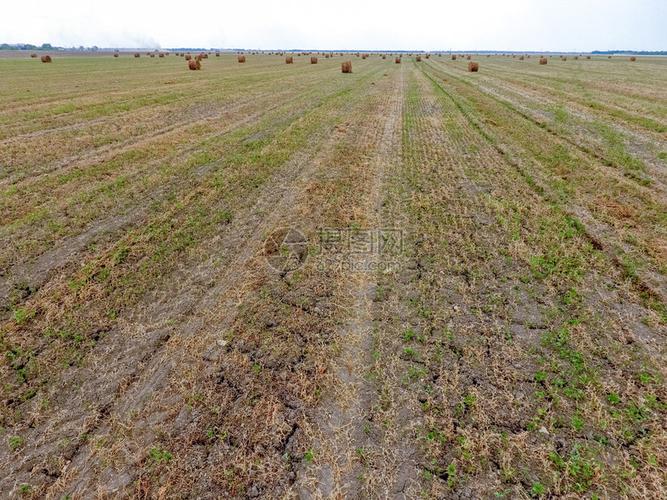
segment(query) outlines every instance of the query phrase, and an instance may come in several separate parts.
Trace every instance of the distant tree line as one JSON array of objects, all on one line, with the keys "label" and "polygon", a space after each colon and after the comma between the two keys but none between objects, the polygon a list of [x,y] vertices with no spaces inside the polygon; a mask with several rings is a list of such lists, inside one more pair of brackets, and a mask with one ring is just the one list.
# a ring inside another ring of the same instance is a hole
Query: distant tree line
[{"label": "distant tree line", "polygon": [[645,51],[623,50],[608,50],[604,51],[596,50],[591,53],[594,54],[602,54],[606,55],[621,54],[647,55],[654,55],[658,56],[667,55],[667,51]]}]

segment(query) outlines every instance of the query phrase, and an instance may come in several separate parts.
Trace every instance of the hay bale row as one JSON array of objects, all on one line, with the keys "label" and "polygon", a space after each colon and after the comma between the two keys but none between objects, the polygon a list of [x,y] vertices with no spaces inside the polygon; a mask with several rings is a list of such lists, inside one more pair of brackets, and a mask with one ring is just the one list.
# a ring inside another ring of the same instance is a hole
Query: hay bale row
[{"label": "hay bale row", "polygon": [[342,73],[352,73],[352,65],[351,61],[346,61],[348,62],[343,62],[341,65],[341,69]]}]

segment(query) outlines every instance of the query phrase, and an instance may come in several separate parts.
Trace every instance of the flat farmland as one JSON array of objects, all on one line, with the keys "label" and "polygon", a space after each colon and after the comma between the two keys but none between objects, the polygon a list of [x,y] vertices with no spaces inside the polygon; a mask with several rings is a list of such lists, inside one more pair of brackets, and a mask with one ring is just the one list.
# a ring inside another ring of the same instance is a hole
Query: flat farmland
[{"label": "flat farmland", "polygon": [[[210,55],[192,72],[181,56],[149,57],[142,54],[76,56],[55,54],[50,65],[23,54],[0,59],[0,497],[101,498],[662,498],[666,494],[667,444],[667,58],[548,57],[472,56],[480,71],[470,73],[465,56],[379,56],[295,54],[291,65],[280,55],[247,53],[242,65],[235,54]],[[341,63],[350,60],[353,73],[342,74]]]}]

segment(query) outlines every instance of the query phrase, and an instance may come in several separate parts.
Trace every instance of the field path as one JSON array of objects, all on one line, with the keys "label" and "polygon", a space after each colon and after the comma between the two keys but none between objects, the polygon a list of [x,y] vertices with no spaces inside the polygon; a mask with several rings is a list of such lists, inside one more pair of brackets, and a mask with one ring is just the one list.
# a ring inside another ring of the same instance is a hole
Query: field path
[{"label": "field path", "polygon": [[[369,368],[372,364],[373,334],[373,303],[376,292],[376,269],[381,257],[376,250],[363,254],[354,261],[362,271],[350,272],[349,283],[352,304],[339,330],[340,356],[332,361],[332,379],[329,385],[330,390],[320,406],[310,418],[311,425],[304,433],[313,444],[314,464],[305,463],[297,480],[296,487],[301,498],[351,498],[359,496],[364,488],[363,476],[368,454],[378,454],[382,444],[370,430],[372,424],[369,420],[371,408],[377,401],[375,387],[369,379]],[[378,238],[378,230],[386,227],[382,218],[385,171],[393,171],[400,156],[400,127],[402,119],[402,104],[404,97],[404,71],[399,71],[383,113],[384,123],[377,123],[381,131],[370,165],[372,174],[370,191],[365,203],[366,228],[372,230],[366,236],[370,238]],[[377,495],[387,494],[387,490],[376,490]]]}]

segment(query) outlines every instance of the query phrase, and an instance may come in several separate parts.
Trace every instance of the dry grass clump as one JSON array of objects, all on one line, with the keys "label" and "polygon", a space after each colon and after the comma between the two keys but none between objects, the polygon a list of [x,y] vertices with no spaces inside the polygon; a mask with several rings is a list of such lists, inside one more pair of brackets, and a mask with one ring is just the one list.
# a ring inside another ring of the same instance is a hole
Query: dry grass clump
[{"label": "dry grass clump", "polygon": [[479,63],[475,62],[469,62],[468,65],[468,72],[478,72],[479,70]]},{"label": "dry grass clump", "polygon": [[546,65],[548,63],[548,59],[545,57],[541,57],[539,60],[539,64],[542,65]]},{"label": "dry grass clump", "polygon": [[316,57],[311,57],[310,59],[310,63],[313,64],[317,64],[318,62],[318,58]]},{"label": "dry grass clump", "polygon": [[201,63],[199,58],[194,59],[196,60],[189,59],[191,60],[188,60],[188,68],[191,70],[200,70],[201,68]]},{"label": "dry grass clump", "polygon": [[285,60],[286,64],[293,64],[293,56],[286,56]]},{"label": "dry grass clump", "polygon": [[347,61],[342,63],[341,66],[342,73],[352,73],[352,65],[351,61]]},{"label": "dry grass clump", "polygon": [[238,63],[245,63],[246,61],[246,56],[244,55],[238,55],[237,58]]},{"label": "dry grass clump", "polygon": [[41,62],[44,63],[51,63],[52,61],[52,59],[50,55],[45,55],[41,56]]}]

